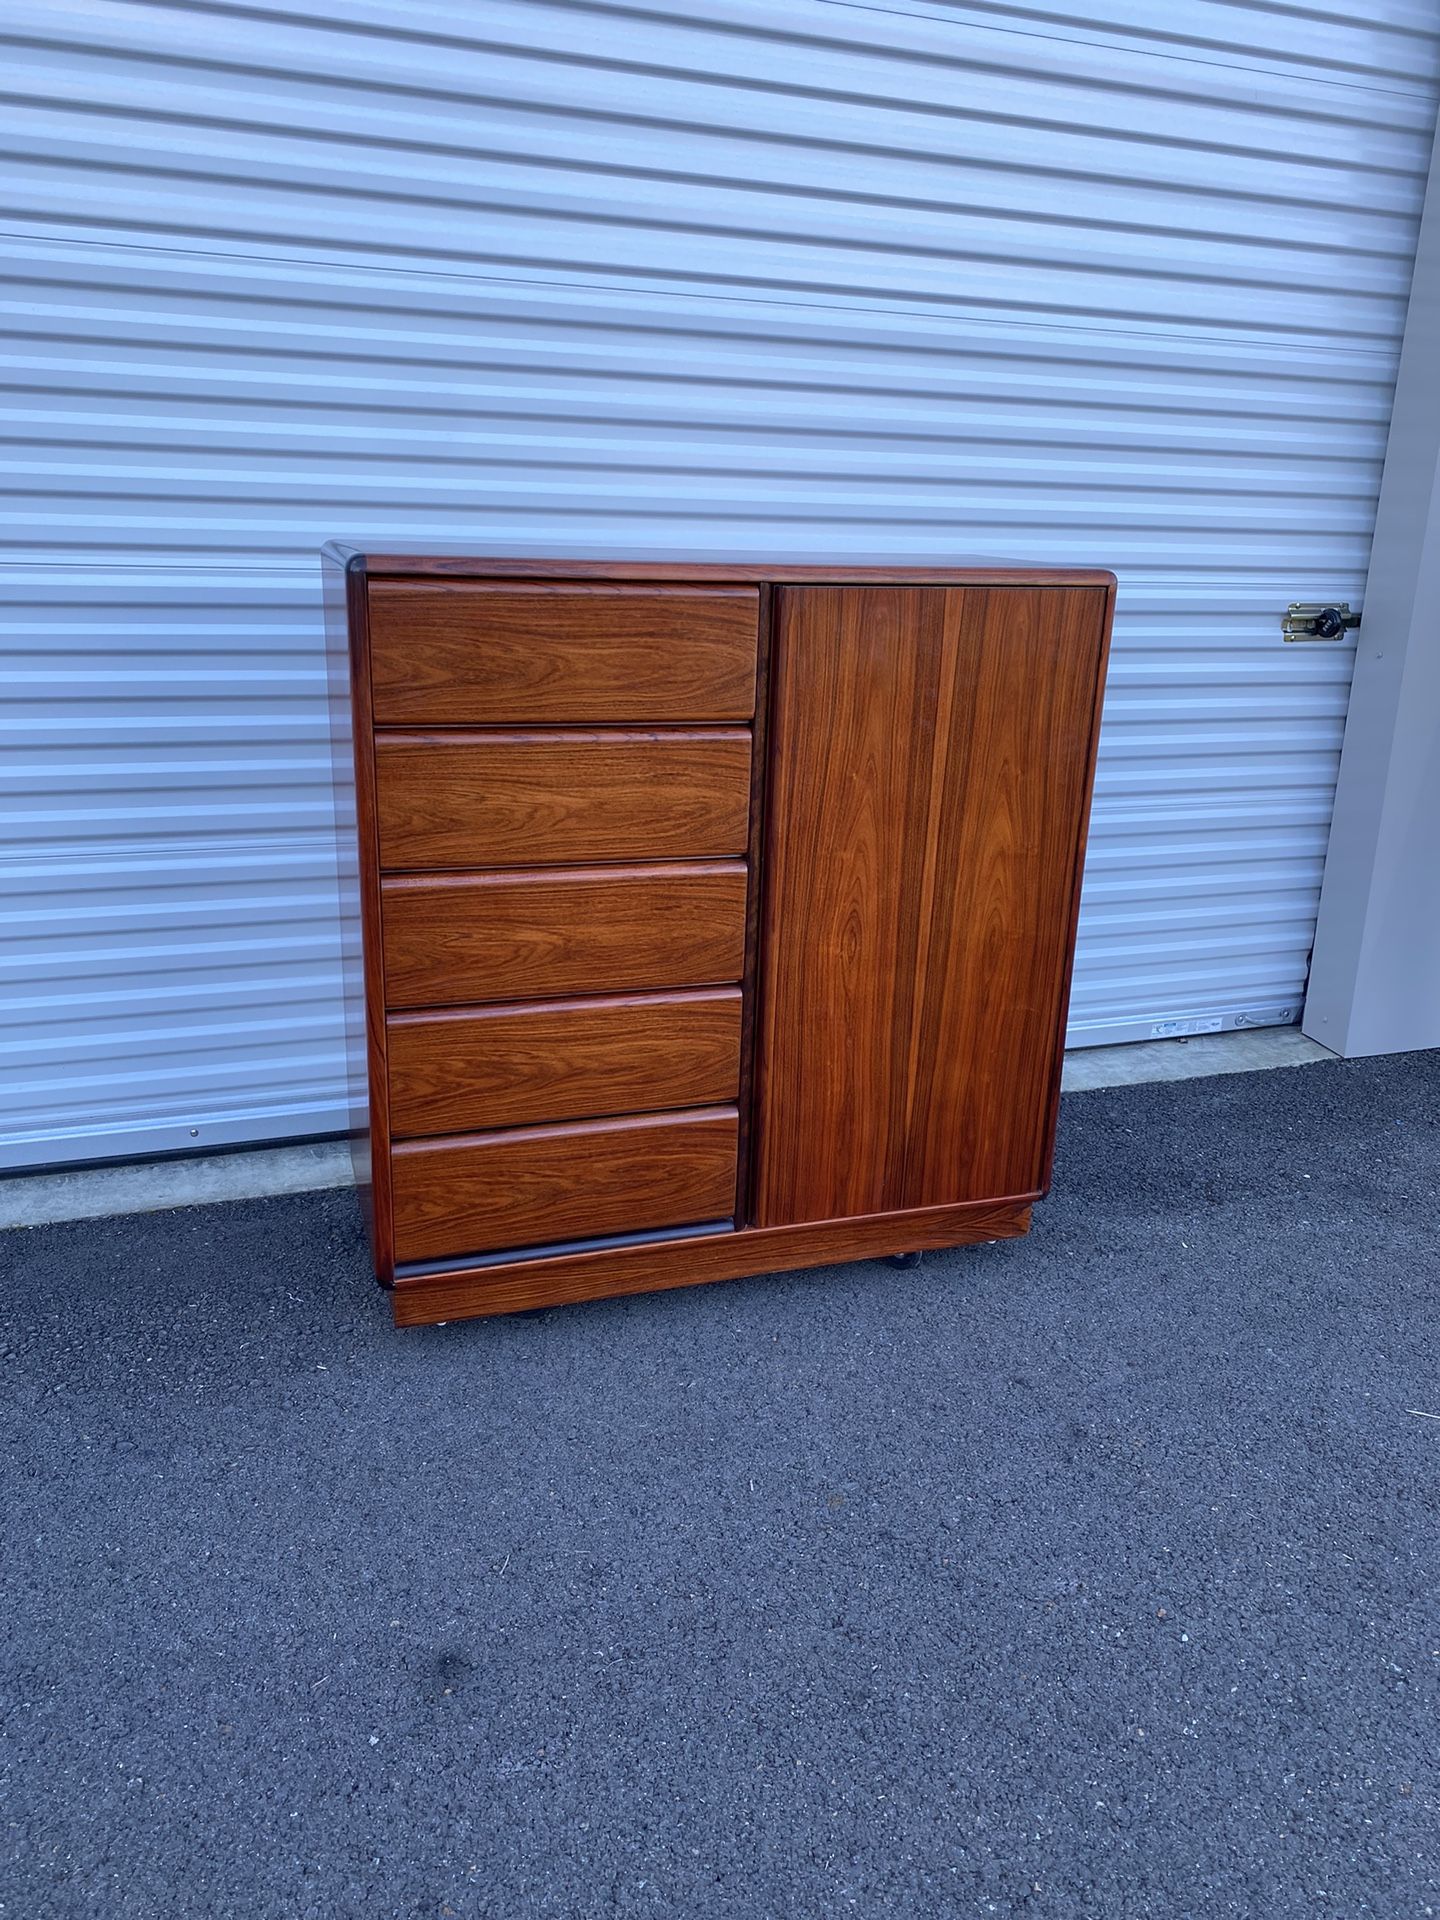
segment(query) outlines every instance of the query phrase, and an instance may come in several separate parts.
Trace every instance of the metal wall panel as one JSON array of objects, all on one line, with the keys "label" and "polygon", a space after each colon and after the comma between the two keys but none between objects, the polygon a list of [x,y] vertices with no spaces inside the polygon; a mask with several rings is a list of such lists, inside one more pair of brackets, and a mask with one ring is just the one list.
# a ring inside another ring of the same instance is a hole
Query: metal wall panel
[{"label": "metal wall panel", "polygon": [[693,6],[370,0],[299,7],[20,0],[6,12],[3,559],[6,695],[3,1035],[19,1075],[0,1124],[2,1161],[22,1164],[323,1131],[340,1125],[341,1063],[316,547],[327,537],[515,551],[875,556],[934,552],[1115,566],[1123,580],[1074,996],[1074,1042],[1296,1017],[1347,701],[1349,648],[1281,648],[1277,615],[1290,599],[1360,599],[1440,75],[1440,24],[1427,0],[1380,0],[1361,21],[1332,6],[1109,0],[1081,21],[1025,4],[861,7],[836,0],[702,0]]}]

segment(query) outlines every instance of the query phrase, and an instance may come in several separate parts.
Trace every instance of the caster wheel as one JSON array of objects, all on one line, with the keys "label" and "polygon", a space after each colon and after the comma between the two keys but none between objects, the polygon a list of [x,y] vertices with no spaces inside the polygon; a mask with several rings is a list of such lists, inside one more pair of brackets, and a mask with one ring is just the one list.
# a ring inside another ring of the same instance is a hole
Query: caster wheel
[{"label": "caster wheel", "polygon": [[902,1269],[910,1269],[920,1267],[923,1256],[920,1251],[912,1251],[887,1257],[890,1265]]}]

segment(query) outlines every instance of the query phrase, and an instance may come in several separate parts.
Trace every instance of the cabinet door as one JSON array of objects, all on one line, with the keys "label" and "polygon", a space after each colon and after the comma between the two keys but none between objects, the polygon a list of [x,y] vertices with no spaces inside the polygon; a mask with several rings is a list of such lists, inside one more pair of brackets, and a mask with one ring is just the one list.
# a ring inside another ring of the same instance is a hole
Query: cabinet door
[{"label": "cabinet door", "polygon": [[838,588],[786,589],[777,594],[756,1193],[756,1224],[772,1225],[1035,1194],[1046,1182],[1106,634],[1107,594],[1103,588]]}]

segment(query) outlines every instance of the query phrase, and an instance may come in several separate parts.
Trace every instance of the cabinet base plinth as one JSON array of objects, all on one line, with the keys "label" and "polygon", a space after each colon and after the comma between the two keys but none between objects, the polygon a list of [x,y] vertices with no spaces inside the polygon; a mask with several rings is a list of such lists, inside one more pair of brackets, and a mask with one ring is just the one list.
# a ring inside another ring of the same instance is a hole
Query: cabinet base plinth
[{"label": "cabinet base plinth", "polygon": [[398,1281],[390,1294],[395,1325],[399,1327],[502,1314],[597,1299],[1021,1236],[1028,1231],[1035,1194],[993,1201],[764,1228],[605,1250],[518,1260],[512,1264],[465,1268]]}]

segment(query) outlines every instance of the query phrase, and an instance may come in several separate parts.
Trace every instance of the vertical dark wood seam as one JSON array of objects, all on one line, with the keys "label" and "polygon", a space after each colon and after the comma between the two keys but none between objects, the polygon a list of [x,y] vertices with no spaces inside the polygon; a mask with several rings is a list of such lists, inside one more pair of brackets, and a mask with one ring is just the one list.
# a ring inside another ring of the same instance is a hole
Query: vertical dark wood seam
[{"label": "vertical dark wood seam", "polygon": [[360,899],[363,937],[373,1253],[377,1278],[386,1287],[393,1285],[395,1265],[385,1012],[386,1008],[374,754],[374,728],[371,692],[367,578],[363,558],[351,559],[346,575],[349,623],[356,824],[360,853]]},{"label": "vertical dark wood seam", "polygon": [[[882,944],[891,957],[889,1032],[885,1035],[886,1069],[881,1206],[904,1205],[911,1099],[912,1034],[920,1003],[920,965],[923,945],[924,870],[930,851],[925,834],[915,832],[916,817],[923,812],[927,828],[934,775],[943,661],[944,600],[940,589],[940,643],[927,658],[928,616],[937,603],[929,598],[931,590],[900,585],[862,589],[875,603],[883,597],[891,603],[896,652],[915,661],[914,691],[905,716],[906,733],[891,742],[891,755],[903,762],[903,773],[894,788],[905,833],[898,854],[898,881],[893,921]],[[919,859],[918,884],[911,885],[912,861]],[[874,625],[884,629],[884,618],[877,607]]]},{"label": "vertical dark wood seam", "polygon": [[[926,589],[942,594],[938,663],[935,687],[935,722],[931,733],[925,819],[921,840],[921,869],[911,998],[908,1019],[904,1120],[901,1138],[897,1205],[911,1206],[912,1152],[917,1103],[922,1087],[927,1102],[932,1095],[933,1057],[926,1054],[928,994],[935,947],[935,919],[953,762],[959,760],[962,779],[973,752],[974,685],[966,709],[971,725],[963,742],[956,741],[959,685],[966,620],[978,599],[982,624],[990,601],[983,589],[963,588]],[[953,667],[947,661],[947,639],[953,635]],[[943,981],[946,961],[942,954],[939,968]],[[951,607],[958,602],[953,620]]]},{"label": "vertical dark wood seam", "polygon": [[750,1225],[755,1144],[756,1064],[762,984],[762,916],[765,858],[766,805],[769,786],[769,707],[771,640],[774,601],[771,588],[763,583],[758,589],[755,705],[751,725],[751,780],[747,848],[748,871],[744,962],[742,984],[740,1068],[737,1104],[739,1118],[735,1220],[738,1229]]},{"label": "vertical dark wood seam", "polygon": [[1088,747],[1088,763],[1079,812],[1064,963],[1057,1017],[1046,1132],[1040,1161],[1038,1191],[1041,1198],[1048,1194],[1052,1183],[1069,1004],[1071,993],[1081,896],[1093,795],[1117,587],[1113,584],[1105,588]]}]

